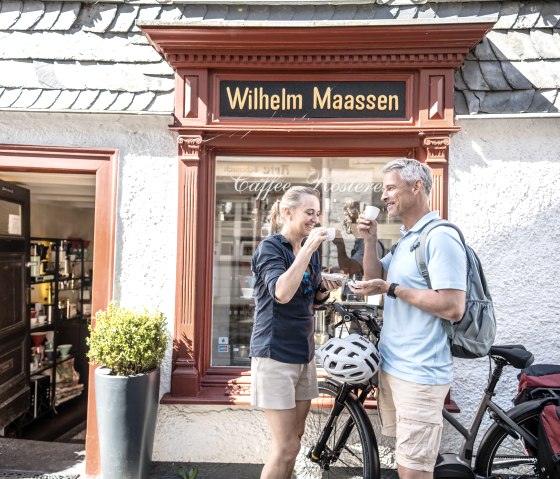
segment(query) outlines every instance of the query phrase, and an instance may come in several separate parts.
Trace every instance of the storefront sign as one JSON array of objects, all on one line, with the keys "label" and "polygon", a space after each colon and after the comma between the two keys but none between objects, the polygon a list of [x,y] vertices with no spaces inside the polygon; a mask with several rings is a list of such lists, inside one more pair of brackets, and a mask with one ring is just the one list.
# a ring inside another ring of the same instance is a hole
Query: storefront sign
[{"label": "storefront sign", "polygon": [[374,119],[391,118],[404,119],[406,111],[406,83],[401,81],[239,81],[221,80],[220,85],[220,117],[300,118],[345,118]]}]

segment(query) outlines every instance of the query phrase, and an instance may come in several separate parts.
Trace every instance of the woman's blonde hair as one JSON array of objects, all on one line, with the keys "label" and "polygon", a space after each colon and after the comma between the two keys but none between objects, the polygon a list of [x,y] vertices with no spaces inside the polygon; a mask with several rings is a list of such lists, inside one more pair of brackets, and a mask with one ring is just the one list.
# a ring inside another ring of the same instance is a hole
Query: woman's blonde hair
[{"label": "woman's blonde hair", "polygon": [[277,200],[272,206],[268,218],[271,224],[271,232],[276,233],[283,223],[282,208],[287,207],[291,209],[300,206],[302,203],[302,197],[305,195],[312,195],[316,197],[320,200],[319,192],[314,188],[306,186],[293,186],[286,191],[280,200]]}]

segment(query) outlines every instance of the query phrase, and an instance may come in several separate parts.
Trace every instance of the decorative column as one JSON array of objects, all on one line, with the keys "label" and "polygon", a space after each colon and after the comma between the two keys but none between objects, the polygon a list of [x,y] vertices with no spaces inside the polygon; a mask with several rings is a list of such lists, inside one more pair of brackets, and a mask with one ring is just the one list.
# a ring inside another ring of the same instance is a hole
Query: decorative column
[{"label": "decorative column", "polygon": [[447,218],[448,176],[447,178],[448,164],[448,150],[450,143],[450,139],[448,135],[440,135],[436,136],[426,136],[423,138],[422,145],[424,147],[425,161],[432,169],[433,179],[431,206],[433,210],[439,210],[442,218]]},{"label": "decorative column", "polygon": [[200,303],[197,297],[197,281],[201,269],[197,267],[198,255],[197,233],[200,221],[198,204],[200,173],[204,151],[202,147],[203,139],[201,135],[182,135],[178,137],[179,155],[179,200],[184,206],[183,213],[178,219],[178,246],[176,294],[178,298],[175,317],[173,370],[171,389],[171,395],[176,396],[196,396],[200,389],[200,379],[199,370],[197,366],[195,320]]}]

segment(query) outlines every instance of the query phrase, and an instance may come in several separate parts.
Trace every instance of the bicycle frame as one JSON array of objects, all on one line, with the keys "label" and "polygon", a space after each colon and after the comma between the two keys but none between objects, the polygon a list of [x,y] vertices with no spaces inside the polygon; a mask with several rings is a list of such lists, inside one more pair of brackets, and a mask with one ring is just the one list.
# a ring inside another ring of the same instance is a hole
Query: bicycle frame
[{"label": "bicycle frame", "polygon": [[[506,411],[492,400],[498,383],[506,365],[510,365],[517,369],[525,368],[533,362],[533,356],[521,345],[494,346],[489,353],[489,360],[494,363],[490,376],[470,425],[468,429],[444,408],[442,413],[447,422],[464,437],[459,453],[442,453],[440,473],[444,474],[448,471],[454,474],[463,474],[463,477],[473,477],[474,445],[480,431],[482,422],[487,410],[493,422],[486,432],[479,446],[480,459],[484,460],[495,437],[496,431],[502,431],[517,441],[521,441],[524,449],[534,451],[538,451],[538,439],[535,432],[519,423],[519,418],[542,408],[542,403],[548,399],[536,399],[514,407]],[[318,463],[326,470],[337,461],[344,446],[356,426],[352,420],[348,420],[345,424],[341,425],[336,422],[347,400],[361,403],[362,407],[373,389],[377,386],[373,378],[367,384],[349,385],[330,378],[324,380],[336,387],[336,397],[332,395],[334,403],[319,438],[309,451],[308,456],[312,461]],[[381,330],[376,314],[367,307],[351,311],[347,310],[341,305],[334,302],[330,306],[341,315],[342,321],[332,326],[335,328],[343,323],[350,323],[356,320],[367,326],[367,332],[360,331],[364,336],[369,333],[378,338]],[[498,464],[507,467],[527,464],[525,458],[505,458]],[[329,448],[327,444],[336,425],[336,443]],[[477,462],[476,467],[487,467]],[[524,354],[519,354],[522,349]]]},{"label": "bicycle frame", "polygon": [[[341,433],[329,457],[325,460],[324,455],[325,447],[349,394],[354,394],[358,400],[363,404],[372,388],[374,387],[372,383],[357,385],[353,385],[339,382],[330,378],[325,379],[338,387],[339,391],[334,401],[333,407],[327,419],[327,421],[317,442],[313,448],[308,454],[309,459],[314,462],[327,467],[338,459],[340,452],[353,430],[354,424],[350,419],[345,423],[341,429],[338,424]],[[342,320],[333,326],[334,329],[341,324],[356,320],[365,324],[370,333],[378,337],[380,329],[374,316],[367,316],[365,319],[358,314],[358,316],[346,310],[336,302],[333,302],[329,305],[342,316]],[[365,305],[365,311],[371,313]]]},{"label": "bicycle frame", "polygon": [[[333,429],[338,417],[344,406],[347,397],[356,387],[351,385],[334,382],[340,388],[333,407],[330,413],[324,428],[318,440],[309,457],[313,462],[320,462],[326,443]],[[343,432],[333,450],[335,453],[335,460],[338,459],[338,452],[346,442],[352,431],[353,423],[349,419],[342,429]]]},{"label": "bicycle frame", "polygon": [[443,417],[465,438],[459,453],[459,458],[466,462],[470,467],[472,464],[474,445],[485,413],[488,409],[493,415],[492,419],[505,429],[514,437],[521,437],[529,445],[537,450],[537,438],[516,424],[501,407],[492,401],[496,385],[500,378],[504,367],[508,362],[500,358],[492,358],[497,365],[492,372],[491,377],[482,397],[469,429],[465,428],[451,413],[444,409],[443,412]]}]

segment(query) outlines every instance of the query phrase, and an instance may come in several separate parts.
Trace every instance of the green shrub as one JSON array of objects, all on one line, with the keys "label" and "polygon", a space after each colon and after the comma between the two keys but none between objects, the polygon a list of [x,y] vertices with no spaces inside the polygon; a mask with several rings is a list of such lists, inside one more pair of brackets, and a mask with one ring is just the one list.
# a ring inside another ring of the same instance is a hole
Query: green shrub
[{"label": "green shrub", "polygon": [[89,348],[88,356],[91,362],[110,369],[112,375],[128,376],[148,372],[160,366],[166,351],[168,338],[166,320],[162,312],[135,311],[111,304],[103,311],[98,311],[95,315],[95,327],[89,326],[90,336],[87,340]]}]

